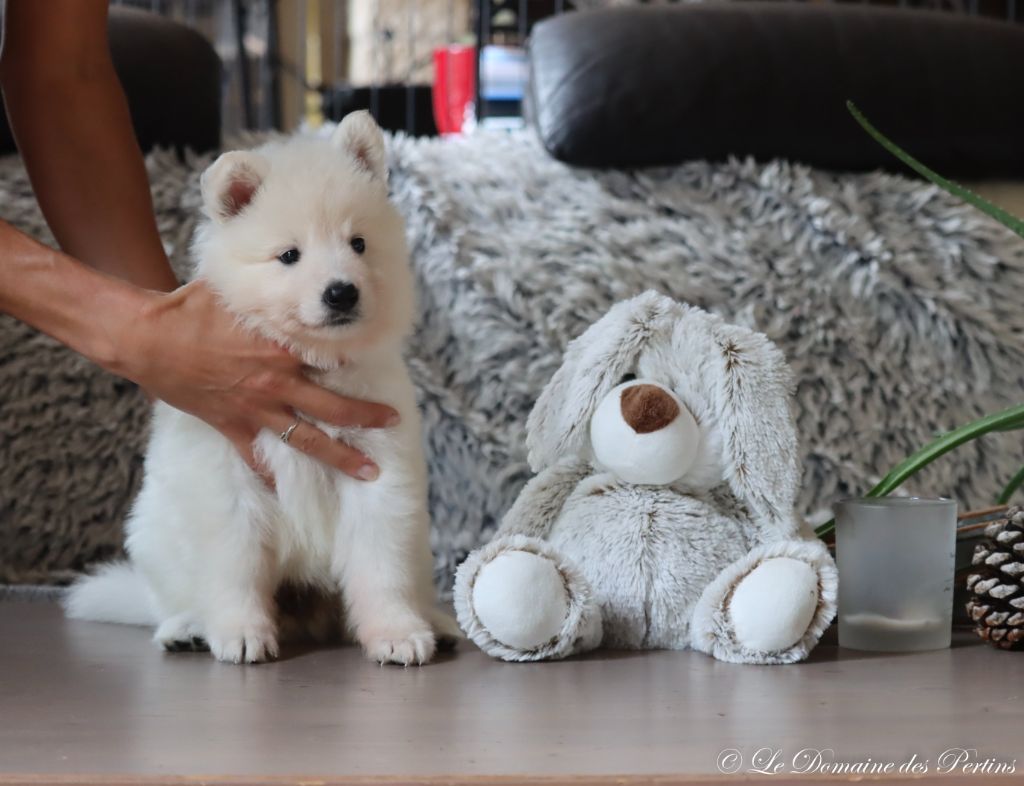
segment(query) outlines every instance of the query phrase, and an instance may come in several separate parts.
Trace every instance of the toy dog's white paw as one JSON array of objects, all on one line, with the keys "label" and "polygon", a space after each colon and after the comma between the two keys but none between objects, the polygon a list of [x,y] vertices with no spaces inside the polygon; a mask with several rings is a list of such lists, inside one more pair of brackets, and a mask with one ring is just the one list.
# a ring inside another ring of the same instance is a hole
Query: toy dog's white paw
[{"label": "toy dog's white paw", "polygon": [[270,618],[239,619],[235,622],[210,625],[207,634],[207,642],[211,652],[218,661],[236,663],[259,663],[278,657],[278,644],[275,626]]},{"label": "toy dog's white paw", "polygon": [[511,550],[500,554],[481,568],[473,586],[472,602],[476,615],[491,637],[508,647],[529,651],[548,643],[559,636],[565,623],[569,608],[569,594],[563,577],[554,562],[547,557],[525,551]]},{"label": "toy dog's white paw", "polygon": [[750,650],[762,652],[780,652],[788,649],[798,642],[809,628],[818,605],[818,577],[813,567],[803,560],[786,557],[776,557],[764,561],[743,578],[735,588],[729,606],[729,613],[735,637],[739,644]]},{"label": "toy dog's white paw", "polygon": [[405,666],[426,664],[433,658],[437,647],[435,634],[425,622],[419,620],[415,626],[398,626],[374,628],[359,637],[367,658],[382,664],[391,663]]}]

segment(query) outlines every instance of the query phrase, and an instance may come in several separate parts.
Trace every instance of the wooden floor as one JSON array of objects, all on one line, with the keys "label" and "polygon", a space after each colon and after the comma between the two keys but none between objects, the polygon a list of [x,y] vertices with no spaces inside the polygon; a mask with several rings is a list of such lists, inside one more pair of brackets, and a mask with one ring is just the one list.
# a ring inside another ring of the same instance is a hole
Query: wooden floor
[{"label": "wooden floor", "polygon": [[604,775],[715,774],[720,751],[736,748],[747,768],[758,749],[778,749],[786,766],[802,748],[833,749],[838,760],[906,761],[912,755],[932,762],[947,748],[978,748],[979,758],[1021,759],[1018,771],[1024,774],[1024,654],[1003,653],[965,640],[951,650],[909,655],[873,655],[820,646],[809,663],[785,667],[735,666],[689,652],[603,653],[572,661],[517,666],[487,659],[469,643],[429,667],[404,669],[367,663],[351,648],[286,653],[280,662],[247,667],[217,664],[206,654],[165,654],[155,649],[144,629],[66,621],[52,603],[4,602],[0,610],[0,782],[61,782],[62,776],[110,774],[126,782],[177,775],[218,776],[393,776],[400,779],[472,780],[474,776]]}]

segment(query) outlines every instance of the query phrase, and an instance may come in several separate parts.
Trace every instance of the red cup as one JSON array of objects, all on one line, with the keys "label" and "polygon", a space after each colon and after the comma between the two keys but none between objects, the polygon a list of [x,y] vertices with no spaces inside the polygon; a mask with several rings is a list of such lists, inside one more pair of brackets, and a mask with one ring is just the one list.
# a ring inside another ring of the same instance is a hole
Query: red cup
[{"label": "red cup", "polygon": [[434,50],[434,83],[432,93],[434,120],[440,134],[456,134],[461,132],[468,108],[474,99],[476,67],[475,46],[451,45]]}]

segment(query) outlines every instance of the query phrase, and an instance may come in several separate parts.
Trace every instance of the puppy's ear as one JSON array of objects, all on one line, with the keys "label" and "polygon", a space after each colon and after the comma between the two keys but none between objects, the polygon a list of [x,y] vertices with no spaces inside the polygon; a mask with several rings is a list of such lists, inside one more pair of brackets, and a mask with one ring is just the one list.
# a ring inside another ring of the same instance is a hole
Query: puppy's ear
[{"label": "puppy's ear", "polygon": [[367,172],[374,178],[383,181],[387,180],[386,153],[383,135],[380,128],[368,111],[362,110],[347,114],[342,120],[332,136],[332,143],[353,159],[357,166]]},{"label": "puppy's ear", "polygon": [[795,504],[801,476],[797,434],[790,406],[793,384],[791,371],[782,352],[765,335],[712,318],[710,332],[712,347],[707,365],[705,382],[721,433],[726,480],[735,496],[746,505],[762,531],[772,531],[774,535],[794,536],[796,532]]},{"label": "puppy's ear", "polygon": [[201,176],[201,189],[205,214],[213,220],[222,223],[239,214],[251,202],[269,171],[269,162],[262,156],[254,152],[236,151],[222,154]]},{"label": "puppy's ear", "polygon": [[528,419],[527,434],[528,461],[535,473],[566,458],[579,458],[588,455],[589,423],[598,404],[625,374],[633,372],[639,354],[653,340],[668,340],[674,321],[685,308],[675,301],[651,290],[629,300],[618,303],[567,347],[562,365],[542,391]]}]

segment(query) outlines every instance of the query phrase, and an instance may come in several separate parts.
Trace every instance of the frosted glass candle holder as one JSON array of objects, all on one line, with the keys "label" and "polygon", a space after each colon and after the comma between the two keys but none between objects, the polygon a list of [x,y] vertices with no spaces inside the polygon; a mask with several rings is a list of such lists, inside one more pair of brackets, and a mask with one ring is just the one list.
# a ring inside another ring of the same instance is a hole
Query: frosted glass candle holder
[{"label": "frosted glass candle holder", "polygon": [[836,509],[836,554],[839,577],[838,617],[840,646],[854,649],[893,652],[949,648],[951,638],[957,507],[955,501],[942,498],[884,497],[843,500]]}]

